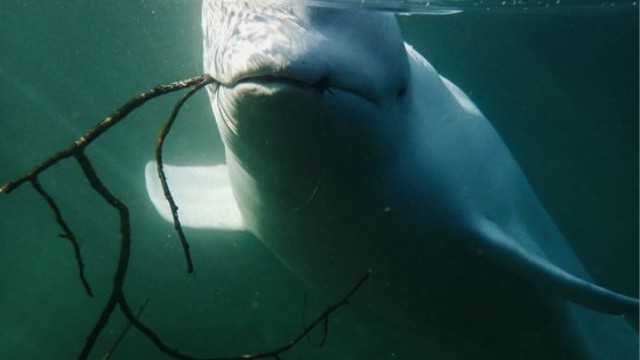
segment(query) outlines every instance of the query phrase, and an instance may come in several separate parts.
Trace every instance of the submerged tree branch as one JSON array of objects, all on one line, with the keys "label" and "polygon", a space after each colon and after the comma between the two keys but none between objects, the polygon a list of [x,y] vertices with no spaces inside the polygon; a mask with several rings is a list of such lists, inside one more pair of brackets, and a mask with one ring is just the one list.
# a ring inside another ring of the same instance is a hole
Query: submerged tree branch
[{"label": "submerged tree branch", "polygon": [[328,321],[331,314],[339,308],[349,303],[351,297],[362,285],[371,274],[366,274],[357,283],[340,301],[330,306],[308,326],[304,326],[301,332],[286,344],[274,350],[262,353],[223,357],[198,358],[189,356],[169,347],[148,327],[139,319],[143,306],[137,316],[132,312],[127,302],[124,292],[124,283],[129,264],[131,248],[131,232],[129,208],[105,186],[84,151],[92,142],[121,121],[130,113],[151,99],[171,92],[190,87],[190,91],[181,98],[175,106],[172,113],[160,134],[156,151],[158,170],[165,196],[170,204],[176,229],[179,235],[187,261],[189,274],[193,272],[193,268],[189,248],[178,218],[178,207],[172,197],[164,172],[162,160],[162,150],[163,144],[183,104],[196,92],[208,84],[219,84],[207,74],[169,84],[156,86],[135,96],[81,137],[70,147],[55,154],[36,166],[24,176],[0,186],[0,193],[9,194],[26,182],[31,182],[34,188],[53,211],[56,221],[64,232],[63,236],[72,243],[82,283],[89,295],[94,296],[84,274],[84,264],[81,258],[77,239],[63,218],[60,210],[54,199],[46,192],[39,182],[38,176],[52,166],[69,157],[74,157],[93,190],[99,194],[106,203],[115,208],[119,215],[120,250],[110,295],[91,331],[88,335],[78,359],[87,359],[100,335],[106,326],[117,304],[129,322],[129,324],[113,348],[118,344],[130,326],[134,326],[148,338],[162,352],[176,359],[240,360],[270,358],[280,359],[280,355],[288,351],[295,346],[317,326],[323,324],[323,344],[328,332]]}]

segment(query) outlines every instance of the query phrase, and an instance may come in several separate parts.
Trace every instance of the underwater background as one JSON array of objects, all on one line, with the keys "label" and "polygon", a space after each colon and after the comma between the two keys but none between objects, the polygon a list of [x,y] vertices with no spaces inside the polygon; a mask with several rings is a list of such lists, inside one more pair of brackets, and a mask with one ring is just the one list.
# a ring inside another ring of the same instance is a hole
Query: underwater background
[{"label": "underwater background", "polygon": [[[439,71],[465,91],[496,127],[523,168],[535,190],[597,283],[629,295],[638,296],[638,68],[638,9],[622,11],[576,10],[561,8],[549,13],[467,13],[445,16],[399,16],[405,39],[421,52]],[[0,184],[16,178],[55,152],[65,148],[96,123],[135,94],[154,85],[201,74],[200,2],[183,0],[145,0],[114,2],[10,0],[0,2]],[[187,275],[183,254],[171,224],[162,221],[147,198],[144,186],[144,165],[153,158],[156,134],[178,97],[171,95],[150,102],[97,141],[86,151],[106,185],[131,208],[133,248],[124,290],[134,310],[150,299],[141,318],[173,348],[195,356],[220,356],[269,350],[285,343],[302,328],[304,312],[308,321],[328,305],[327,301],[309,293],[306,308],[303,301],[308,288],[251,235],[188,230],[196,276]],[[96,296],[89,299],[79,282],[75,260],[48,207],[29,185],[0,198],[0,359],[76,359],[110,292],[119,246],[117,214],[92,191],[75,161],[65,161],[39,177],[41,182],[58,203],[80,241],[87,275]],[[328,342],[322,350],[305,341],[282,358],[297,359],[407,358],[403,334],[388,334],[383,326],[362,322],[345,306],[331,317]],[[187,103],[166,143],[166,162],[199,165],[223,162],[222,147],[204,91]],[[111,358],[116,359],[168,359],[136,330],[132,328]],[[117,309],[94,349],[91,358],[102,358],[127,323]],[[322,331],[313,332],[317,343]]]}]

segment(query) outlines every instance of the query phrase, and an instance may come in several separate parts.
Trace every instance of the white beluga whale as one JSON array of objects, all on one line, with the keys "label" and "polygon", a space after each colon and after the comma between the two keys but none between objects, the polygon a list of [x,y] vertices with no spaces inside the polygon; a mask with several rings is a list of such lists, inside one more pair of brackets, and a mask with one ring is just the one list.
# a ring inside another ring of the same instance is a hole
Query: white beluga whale
[{"label": "white beluga whale", "polygon": [[[214,115],[225,146],[226,165],[204,167],[166,165],[167,179],[178,204],[183,225],[201,228],[243,229],[256,235],[279,259],[321,294],[339,299],[369,270],[372,276],[358,292],[353,305],[374,318],[410,331],[425,339],[420,355],[435,359],[637,359],[639,335],[627,321],[638,316],[638,300],[596,286],[538,199],[501,138],[473,102],[455,85],[440,75],[420,54],[404,42],[393,14],[254,1],[203,1],[204,63],[207,72],[221,83],[208,92]],[[147,187],[151,200],[165,219],[172,220],[155,173],[155,164],[149,163],[146,170]]]}]

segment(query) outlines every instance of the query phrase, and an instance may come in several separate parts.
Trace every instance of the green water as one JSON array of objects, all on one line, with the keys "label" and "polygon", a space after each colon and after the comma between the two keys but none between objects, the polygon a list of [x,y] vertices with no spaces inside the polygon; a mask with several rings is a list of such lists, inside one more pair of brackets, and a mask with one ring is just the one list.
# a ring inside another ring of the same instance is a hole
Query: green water
[{"label": "green water", "polygon": [[[443,74],[464,89],[495,125],[523,167],[533,186],[595,279],[601,284],[637,297],[638,291],[638,11],[573,13],[564,11],[551,14],[465,14],[442,17],[400,17],[406,38]],[[18,176],[54,152],[70,145],[77,137],[139,90],[201,73],[199,1],[123,1],[107,5],[99,2],[67,1],[63,5],[41,1],[5,1],[0,4],[0,184]],[[172,346],[193,355],[225,355],[265,350],[286,342],[301,327],[305,286],[252,237],[188,230],[197,276],[187,276],[181,250],[170,225],[160,219],[145,195],[143,165],[152,158],[156,133],[177,97],[170,97],[150,103],[93,145],[88,152],[104,181],[131,208],[133,232],[132,256],[125,288],[130,304],[137,309],[147,298],[151,299],[142,318]],[[64,162],[41,177],[42,184],[56,198],[81,242],[87,275],[97,297],[89,299],[80,286],[70,246],[61,237],[49,209],[28,185],[0,199],[0,359],[69,359],[77,356],[109,293],[118,250],[117,215],[93,193],[74,162]],[[328,343],[322,350],[305,343],[283,359],[304,359],[403,358],[402,338],[378,328],[357,323],[347,308],[332,318]],[[222,162],[222,149],[204,92],[189,103],[168,141],[166,159],[172,163],[208,164]],[[114,359],[166,358],[133,329],[114,355]],[[126,323],[117,311],[94,349],[93,358],[101,358]],[[310,295],[309,318],[327,304]]]}]

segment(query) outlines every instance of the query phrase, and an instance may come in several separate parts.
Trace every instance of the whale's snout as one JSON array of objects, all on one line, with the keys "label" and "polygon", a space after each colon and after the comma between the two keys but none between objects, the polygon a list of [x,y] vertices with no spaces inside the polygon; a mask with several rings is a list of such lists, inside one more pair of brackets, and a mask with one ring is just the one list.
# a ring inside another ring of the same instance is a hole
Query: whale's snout
[{"label": "whale's snout", "polygon": [[406,89],[409,76],[408,60],[399,28],[393,15],[382,13],[308,7],[292,4],[288,6],[265,3],[237,1],[205,1],[203,6],[204,50],[205,71],[228,87],[253,81],[262,83],[276,81],[310,89],[324,90],[334,88],[355,94],[373,103],[382,104],[393,101]]}]

